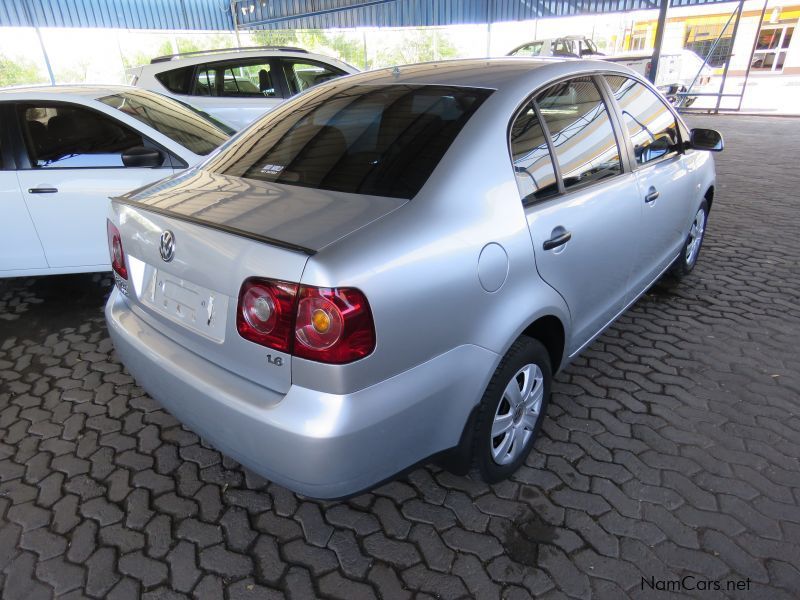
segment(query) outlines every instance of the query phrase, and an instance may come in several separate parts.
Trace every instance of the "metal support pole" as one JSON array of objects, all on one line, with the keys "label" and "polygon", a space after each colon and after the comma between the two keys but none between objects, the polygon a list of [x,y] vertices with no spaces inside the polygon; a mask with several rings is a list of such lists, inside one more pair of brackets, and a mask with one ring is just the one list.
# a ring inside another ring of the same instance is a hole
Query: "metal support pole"
[{"label": "metal support pole", "polygon": [[756,31],[756,33],[748,62],[741,93],[737,107],[737,111],[741,110],[741,106],[743,101],[743,97],[745,93],[748,80],[752,65],[754,53],[757,47],[760,34],[760,30],[763,23],[767,6],[769,0],[765,0],[761,13],[759,22]]},{"label": "metal support pole", "polygon": [[744,0],[740,0],[737,10],[737,15],[732,34],[731,50],[728,54],[723,70],[722,79],[719,90],[719,94],[715,108],[714,114],[718,114],[724,89],[731,60],[733,53],[733,44],[735,44],[736,37],[743,9]]},{"label": "metal support pole", "polygon": [[659,16],[658,21],[654,45],[654,49],[651,61],[651,67],[648,76],[649,80],[655,85],[660,58],[661,50],[666,22],[667,12],[669,4],[669,0],[660,0]]},{"label": "metal support pole", "polygon": [[236,47],[241,47],[241,44],[239,36],[238,16],[236,8],[236,0],[231,0],[230,5],[231,12],[236,42]]},{"label": "metal support pole", "polygon": [[34,22],[31,16],[28,4],[27,2],[22,4],[23,9],[25,13],[27,21],[34,29],[39,42],[50,81],[51,85],[55,85],[55,79],[51,64],[38,26]]}]

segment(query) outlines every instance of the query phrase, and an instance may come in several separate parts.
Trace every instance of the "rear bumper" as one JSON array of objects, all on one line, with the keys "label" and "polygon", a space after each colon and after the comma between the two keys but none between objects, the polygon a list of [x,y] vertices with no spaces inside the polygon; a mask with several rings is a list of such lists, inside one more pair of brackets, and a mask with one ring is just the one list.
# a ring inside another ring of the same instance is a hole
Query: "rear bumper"
[{"label": "rear bumper", "polygon": [[478,402],[499,357],[491,351],[472,345],[461,346],[380,383],[347,395],[329,394],[292,385],[285,397],[240,377],[183,348],[132,313],[124,298],[115,288],[105,308],[107,326],[119,356],[138,384],[175,416],[224,453],[264,477],[307,496],[319,498],[339,498],[365,490],[427,457],[457,445],[472,408]]}]

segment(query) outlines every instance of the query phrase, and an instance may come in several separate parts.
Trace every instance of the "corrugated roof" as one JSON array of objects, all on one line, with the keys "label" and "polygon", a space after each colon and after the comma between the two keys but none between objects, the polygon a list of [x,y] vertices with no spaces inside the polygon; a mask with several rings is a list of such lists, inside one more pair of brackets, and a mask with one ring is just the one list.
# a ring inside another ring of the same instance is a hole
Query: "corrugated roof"
[{"label": "corrugated roof", "polygon": [[229,2],[222,0],[1,0],[0,5],[0,26],[81,27],[186,30],[233,30],[233,24]]},{"label": "corrugated roof", "polygon": [[[399,27],[430,26],[524,20],[561,16],[652,9],[658,8],[659,0],[236,0],[237,20],[241,28],[291,28],[318,29],[366,26]],[[228,0],[1,0],[0,5],[0,26],[79,27],[191,30],[232,30],[234,25]],[[671,6],[715,3],[731,0],[671,0]]]},{"label": "corrugated roof", "polygon": [[[362,26],[396,27],[419,26],[431,26],[525,20],[562,16],[658,9],[660,0],[317,0],[305,2],[298,0],[236,0],[237,20],[241,28],[290,28],[307,29],[346,28]],[[732,0],[671,0],[671,6],[724,2]]]}]

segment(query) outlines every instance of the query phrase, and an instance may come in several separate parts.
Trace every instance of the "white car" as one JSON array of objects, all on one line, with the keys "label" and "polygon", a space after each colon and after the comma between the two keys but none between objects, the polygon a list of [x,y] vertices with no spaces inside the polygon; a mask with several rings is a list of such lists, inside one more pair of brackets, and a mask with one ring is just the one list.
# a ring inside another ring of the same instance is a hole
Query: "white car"
[{"label": "white car", "polygon": [[278,47],[257,47],[253,48],[227,49],[193,52],[164,56],[153,59],[150,64],[127,70],[132,85],[164,94],[190,104],[239,130],[291,97],[313,86],[338,77],[359,72],[355,68],[334,58],[310,53],[300,48]]},{"label": "white car", "polygon": [[106,234],[106,219],[109,208],[109,198],[156,181],[195,164],[229,139],[231,130],[200,115],[197,111],[159,94],[125,86],[44,86],[0,90],[0,276],[5,277],[103,271],[111,269]]}]

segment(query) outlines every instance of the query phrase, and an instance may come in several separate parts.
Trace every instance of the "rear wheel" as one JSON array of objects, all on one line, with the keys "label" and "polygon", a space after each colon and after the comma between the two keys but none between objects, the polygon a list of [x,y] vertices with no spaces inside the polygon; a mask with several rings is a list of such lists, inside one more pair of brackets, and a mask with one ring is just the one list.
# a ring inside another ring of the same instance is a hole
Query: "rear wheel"
[{"label": "rear wheel", "polygon": [[675,278],[679,279],[689,274],[694,268],[697,262],[704,237],[708,215],[708,209],[707,204],[704,200],[698,209],[692,222],[684,245],[681,252],[672,267],[671,273]]},{"label": "rear wheel", "polygon": [[515,472],[529,454],[541,426],[549,398],[552,379],[552,370],[547,349],[537,340],[525,337],[515,342],[498,366],[486,390],[479,406],[472,441],[472,466],[485,482],[494,483],[507,478]]}]

